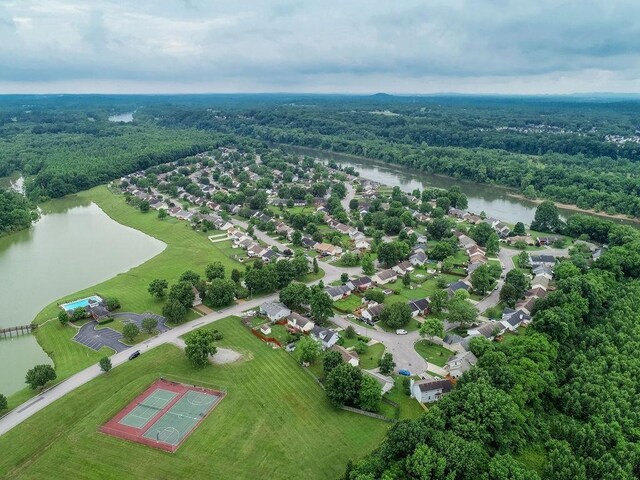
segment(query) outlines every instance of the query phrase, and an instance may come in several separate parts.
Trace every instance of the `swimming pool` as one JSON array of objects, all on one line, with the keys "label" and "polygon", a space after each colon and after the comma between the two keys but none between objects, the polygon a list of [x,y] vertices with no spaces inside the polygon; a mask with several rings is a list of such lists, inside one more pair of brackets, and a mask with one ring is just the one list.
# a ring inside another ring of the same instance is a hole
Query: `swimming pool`
[{"label": "swimming pool", "polygon": [[88,297],[78,300],[60,305],[61,308],[68,312],[74,310],[78,308],[83,308],[90,304],[94,304],[102,302],[102,298],[97,295],[93,295],[95,296]]}]

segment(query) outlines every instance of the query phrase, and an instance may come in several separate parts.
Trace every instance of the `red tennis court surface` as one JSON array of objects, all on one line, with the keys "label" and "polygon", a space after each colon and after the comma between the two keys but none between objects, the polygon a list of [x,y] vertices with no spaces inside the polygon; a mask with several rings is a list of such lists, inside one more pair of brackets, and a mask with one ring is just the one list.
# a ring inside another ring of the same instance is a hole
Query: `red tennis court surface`
[{"label": "red tennis court surface", "polygon": [[114,436],[165,450],[174,453],[180,445],[224,397],[224,392],[186,385],[162,379],[158,379],[115,416],[100,428],[101,432]]}]

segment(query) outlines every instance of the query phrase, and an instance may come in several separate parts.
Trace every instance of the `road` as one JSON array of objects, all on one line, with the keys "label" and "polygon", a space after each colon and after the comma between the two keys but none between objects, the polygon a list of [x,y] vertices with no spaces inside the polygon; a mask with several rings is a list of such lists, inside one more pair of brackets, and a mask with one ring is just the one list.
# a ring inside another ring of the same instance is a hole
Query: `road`
[{"label": "road", "polygon": [[349,326],[353,326],[359,334],[370,338],[384,344],[387,351],[393,355],[396,365],[396,369],[408,369],[412,374],[417,375],[424,373],[428,370],[442,376],[446,376],[446,371],[442,368],[428,362],[415,351],[414,344],[422,339],[417,331],[410,332],[405,335],[398,335],[389,332],[377,330],[373,328],[365,328],[341,317],[335,316],[330,320],[345,329]]}]

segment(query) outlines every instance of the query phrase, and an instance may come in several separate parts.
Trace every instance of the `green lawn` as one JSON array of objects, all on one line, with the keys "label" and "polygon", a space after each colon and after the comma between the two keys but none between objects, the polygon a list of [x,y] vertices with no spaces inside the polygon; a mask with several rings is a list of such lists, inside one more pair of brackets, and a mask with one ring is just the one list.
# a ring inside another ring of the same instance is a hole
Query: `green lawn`
[{"label": "green lawn", "polygon": [[429,362],[443,368],[447,361],[453,354],[452,352],[445,348],[435,344],[427,340],[420,340],[415,345],[416,352]]},{"label": "green lawn", "polygon": [[378,363],[384,352],[386,347],[381,343],[376,343],[376,344],[369,346],[366,352],[359,356],[360,360],[359,366],[363,369],[373,369],[378,367]]},{"label": "green lawn", "polygon": [[347,297],[334,302],[334,307],[338,310],[345,313],[351,313],[357,308],[361,306],[362,302],[361,297],[352,294]]},{"label": "green lawn", "polygon": [[[108,375],[101,376],[59,400],[0,438],[0,477],[10,479],[74,478],[96,479],[149,478],[165,479],[178,478],[254,478],[258,472],[266,478],[339,478],[348,460],[361,458],[379,444],[390,425],[384,422],[333,408],[329,405],[321,388],[295,362],[285,351],[272,349],[246,331],[236,318],[229,318],[209,326],[224,333],[221,346],[235,349],[244,355],[244,360],[223,366],[210,365],[201,370],[194,370],[177,347],[166,345],[145,353],[138,359],[116,368]],[[227,388],[228,395],[174,454],[98,433],[97,429],[161,375],[180,378],[189,383],[203,383]]]},{"label": "green lawn", "polygon": [[402,379],[407,377],[396,376],[394,379],[394,386],[384,397],[398,404],[400,410],[399,415],[399,419],[416,418],[423,414],[424,410],[417,401],[405,393]]}]

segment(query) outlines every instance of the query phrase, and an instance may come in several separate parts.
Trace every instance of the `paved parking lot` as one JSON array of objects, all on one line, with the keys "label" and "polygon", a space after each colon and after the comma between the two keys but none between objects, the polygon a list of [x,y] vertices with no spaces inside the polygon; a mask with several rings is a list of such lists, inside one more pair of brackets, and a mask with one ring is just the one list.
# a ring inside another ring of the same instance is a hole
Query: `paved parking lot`
[{"label": "paved parking lot", "polygon": [[92,349],[97,351],[104,346],[111,348],[117,352],[123,351],[129,347],[120,341],[122,334],[110,328],[95,329],[99,325],[94,320],[81,327],[73,339],[75,341]]}]

